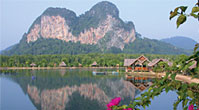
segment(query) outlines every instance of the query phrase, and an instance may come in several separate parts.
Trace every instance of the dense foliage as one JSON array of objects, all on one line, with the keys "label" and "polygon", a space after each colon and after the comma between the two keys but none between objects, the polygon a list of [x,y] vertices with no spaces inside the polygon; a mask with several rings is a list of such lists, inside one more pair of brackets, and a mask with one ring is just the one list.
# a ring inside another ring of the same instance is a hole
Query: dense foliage
[{"label": "dense foliage", "polygon": [[125,52],[123,53],[141,53],[156,54],[188,54],[191,52],[187,51],[177,48],[176,47],[163,42],[159,42],[161,41],[145,38],[137,38],[134,42],[127,45],[125,47],[123,51]]},{"label": "dense foliage", "polygon": [[16,45],[12,46],[12,48],[6,51],[3,51],[2,54],[7,55],[21,55],[30,54],[34,55],[49,54],[69,54],[73,55],[78,54],[97,53],[122,53],[141,54],[188,54],[191,52],[185,50],[176,48],[176,47],[166,43],[158,41],[159,40],[153,40],[146,38],[138,38],[133,42],[129,44],[126,44],[123,50],[120,49],[115,47],[109,48],[106,47],[105,44],[108,40],[109,37],[104,37],[106,38],[101,39],[97,45],[82,44],[79,42],[75,43],[73,42],[66,42],[61,40],[55,39],[43,39],[41,38],[34,42],[27,43],[25,40],[26,39],[22,39],[20,43]]},{"label": "dense foliage", "polygon": [[[98,66],[115,66],[118,64],[121,66],[123,66],[124,59],[129,58],[136,58],[140,56],[140,54],[102,54],[93,53],[89,54],[71,55],[67,54],[57,55],[23,55],[5,56],[0,56],[0,67],[29,67],[31,63],[35,63],[38,66],[45,67],[47,66],[52,67],[56,64],[57,67],[63,60],[65,62],[68,67],[76,66],[76,68],[80,64],[85,67],[89,66],[95,61],[97,62]],[[172,61],[178,56],[174,55],[152,55],[146,54],[145,56],[150,60],[157,58],[164,58],[168,59]]]}]

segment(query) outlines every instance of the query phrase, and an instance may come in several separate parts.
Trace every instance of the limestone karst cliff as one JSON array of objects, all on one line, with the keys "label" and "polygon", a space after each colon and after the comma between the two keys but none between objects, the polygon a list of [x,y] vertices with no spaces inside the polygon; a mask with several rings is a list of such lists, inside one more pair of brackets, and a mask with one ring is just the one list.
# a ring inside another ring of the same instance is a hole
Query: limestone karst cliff
[{"label": "limestone karst cliff", "polygon": [[77,16],[75,12],[65,8],[55,8],[51,7],[46,9],[32,24],[27,32],[25,32],[22,38],[19,43],[1,52],[1,54],[8,55],[17,55],[30,54],[34,55],[49,54],[76,54],[99,53],[134,53],[139,54],[137,53],[158,54],[188,54],[189,52],[175,47],[175,46],[156,40],[141,37],[141,34],[137,33],[135,29],[134,23],[130,21],[127,22],[122,20],[119,15],[119,11],[117,7],[112,3],[106,1],[102,1],[93,6],[90,10],[87,11],[83,14]]},{"label": "limestone karst cliff", "polygon": [[[82,44],[97,44],[101,45],[102,41],[103,41],[106,46],[108,48],[114,47],[119,48],[123,50],[125,44],[132,42],[135,40],[135,30],[134,26],[132,22],[124,23],[119,17],[119,12],[116,6],[113,4],[109,2],[100,2],[94,6],[88,11],[86,13],[76,17],[75,13],[67,9],[63,8],[49,8],[40,16],[37,19],[33,24],[29,30],[26,37],[26,41],[29,43],[34,42],[40,38],[44,38],[47,39],[49,38],[62,40],[66,42],[70,41],[75,43],[79,41]],[[101,39],[106,39],[104,41]],[[102,8],[99,7],[104,7]]]}]

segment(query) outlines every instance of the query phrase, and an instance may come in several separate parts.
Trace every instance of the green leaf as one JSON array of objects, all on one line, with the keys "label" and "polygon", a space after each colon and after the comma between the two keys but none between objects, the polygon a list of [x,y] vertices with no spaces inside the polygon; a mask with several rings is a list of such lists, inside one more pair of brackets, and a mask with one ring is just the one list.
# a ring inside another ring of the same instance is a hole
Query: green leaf
[{"label": "green leaf", "polygon": [[179,8],[178,6],[177,8],[175,8],[174,12],[177,12]]},{"label": "green leaf", "polygon": [[146,107],[144,104],[143,106],[144,110]]},{"label": "green leaf", "polygon": [[199,18],[197,17],[199,16],[193,13],[190,14],[190,15],[195,18]]},{"label": "green leaf", "polygon": [[181,85],[179,82],[176,86],[176,89],[178,89],[182,86]]},{"label": "green leaf", "polygon": [[199,47],[199,43],[198,42],[195,46],[194,50],[194,54],[196,51]]},{"label": "green leaf", "polygon": [[185,99],[184,101],[184,105],[187,105],[188,101],[188,99]]},{"label": "green leaf", "polygon": [[175,7],[174,13],[172,10],[170,13],[170,17],[169,18],[170,20],[178,14],[178,11],[179,7],[177,7],[176,9]]},{"label": "green leaf", "polygon": [[152,92],[150,91],[154,88],[150,87],[148,90],[148,92]]},{"label": "green leaf", "polygon": [[127,105],[122,105],[121,107],[124,109],[128,108],[127,107]]},{"label": "green leaf", "polygon": [[177,24],[177,28],[186,21],[186,16],[182,14],[178,17],[176,24]]},{"label": "green leaf", "polygon": [[171,75],[171,79],[174,80],[175,80],[176,74],[176,73],[172,74]]},{"label": "green leaf", "polygon": [[154,95],[153,94],[151,98],[152,98],[153,101],[154,99]]},{"label": "green leaf", "polygon": [[194,95],[192,91],[190,90],[188,90],[187,93],[190,98],[194,98]]},{"label": "green leaf", "polygon": [[165,77],[168,77],[170,73],[171,72],[167,72]]},{"label": "green leaf", "polygon": [[171,11],[170,14],[169,20],[170,18],[170,20],[176,16],[177,14],[177,12],[173,11],[175,12]]},{"label": "green leaf", "polygon": [[199,7],[193,7],[192,9],[192,13],[194,13],[199,12]]},{"label": "green leaf", "polygon": [[186,11],[187,7],[188,6],[181,6],[179,7],[184,13]]},{"label": "green leaf", "polygon": [[197,84],[196,83],[192,83],[188,85],[191,87],[197,86]]},{"label": "green leaf", "polygon": [[167,94],[170,89],[170,87],[166,87],[165,90],[165,91]]},{"label": "green leaf", "polygon": [[187,110],[188,108],[188,106],[187,106],[182,110]]},{"label": "green leaf", "polygon": [[138,97],[134,100],[140,100],[141,98],[142,97]]},{"label": "green leaf", "polygon": [[[188,87],[187,84],[182,84],[182,87],[181,85],[182,90],[186,91]],[[184,94],[184,93],[183,92],[183,94]]]}]

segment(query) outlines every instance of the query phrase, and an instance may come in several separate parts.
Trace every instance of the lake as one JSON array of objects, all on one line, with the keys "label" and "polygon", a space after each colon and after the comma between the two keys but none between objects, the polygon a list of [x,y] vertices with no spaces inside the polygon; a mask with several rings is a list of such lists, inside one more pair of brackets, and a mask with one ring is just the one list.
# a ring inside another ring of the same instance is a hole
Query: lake
[{"label": "lake", "polygon": [[[122,99],[121,104],[128,104],[147,89],[150,85],[154,79],[149,78],[144,82],[144,86],[140,85],[139,81],[135,83],[135,81],[127,81],[123,74],[115,75],[93,75],[91,71],[115,71],[122,72],[125,70],[107,69],[85,69],[71,69],[49,70],[24,70],[0,71],[0,76],[1,98],[0,102],[1,106],[0,110],[106,110],[106,105],[109,101],[115,97],[121,97]],[[163,92],[162,94],[157,97],[155,97],[150,106],[145,110],[172,110],[174,101],[178,98],[175,92],[171,92],[167,93]],[[180,103],[177,110],[183,110]],[[144,110],[143,108],[140,109]]]}]

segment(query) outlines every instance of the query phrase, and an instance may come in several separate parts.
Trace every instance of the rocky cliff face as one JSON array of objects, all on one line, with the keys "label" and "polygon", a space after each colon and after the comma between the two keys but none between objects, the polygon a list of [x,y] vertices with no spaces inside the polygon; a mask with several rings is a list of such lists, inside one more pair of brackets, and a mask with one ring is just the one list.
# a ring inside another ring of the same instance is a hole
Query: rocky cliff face
[{"label": "rocky cliff face", "polygon": [[84,14],[77,17],[75,13],[69,10],[61,8],[49,8],[39,17],[37,19],[33,24],[29,30],[27,34],[26,39],[27,43],[34,42],[40,38],[44,38],[47,39],[49,38],[62,40],[66,42],[79,42],[82,44],[96,44],[102,47],[102,45],[108,48],[114,47],[119,48],[123,51],[124,45],[134,41],[135,39],[135,30],[134,26],[132,22],[124,23],[119,17],[119,12],[116,6],[111,3],[107,2],[100,2],[93,7],[87,12]]},{"label": "rocky cliff face", "polygon": [[125,22],[119,18],[119,11],[115,5],[106,1],[98,3],[90,9],[90,10],[79,16],[77,16],[74,12],[64,8],[49,8],[44,11],[42,15],[37,18],[30,27],[28,32],[24,34],[20,42],[6,50],[2,51],[1,54],[6,55],[19,55],[30,54],[34,55],[49,54],[70,54],[72,55],[77,54],[100,53],[112,53],[116,54],[120,53],[141,54],[147,53],[148,54],[190,54],[191,52],[177,48],[169,44],[155,40],[148,39],[139,37],[142,36],[136,32],[133,22]]}]

